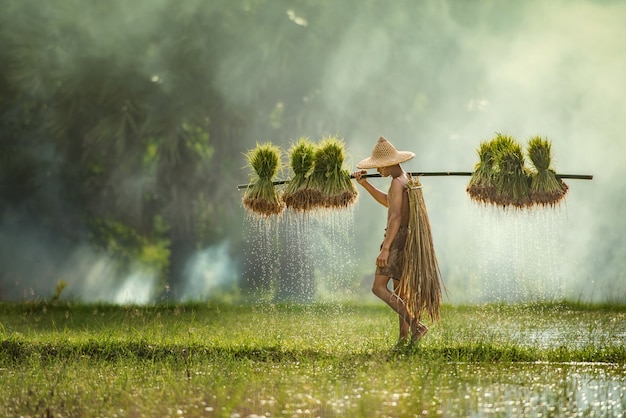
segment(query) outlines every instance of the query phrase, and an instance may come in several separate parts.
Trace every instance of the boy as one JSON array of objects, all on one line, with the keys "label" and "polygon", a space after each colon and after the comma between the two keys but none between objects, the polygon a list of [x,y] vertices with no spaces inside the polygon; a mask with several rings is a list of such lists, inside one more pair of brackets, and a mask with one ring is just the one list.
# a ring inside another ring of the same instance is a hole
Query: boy
[{"label": "boy", "polygon": [[[404,252],[409,226],[409,211],[408,184],[411,178],[402,168],[400,164],[414,158],[415,153],[407,151],[399,151],[383,137],[380,137],[372,152],[371,156],[358,163],[357,168],[362,169],[352,174],[358,183],[378,202],[388,208],[387,225],[384,239],[378,256],[376,260],[376,271],[372,288],[374,294],[386,303],[399,315],[399,326],[400,342],[407,341],[410,333],[411,341],[417,341],[429,331],[426,325],[412,318],[408,311],[404,302],[397,295],[403,268]],[[392,176],[391,184],[387,193],[378,189],[362,177],[368,168],[375,168],[384,177]],[[394,281],[394,293],[387,288],[390,278]]]}]

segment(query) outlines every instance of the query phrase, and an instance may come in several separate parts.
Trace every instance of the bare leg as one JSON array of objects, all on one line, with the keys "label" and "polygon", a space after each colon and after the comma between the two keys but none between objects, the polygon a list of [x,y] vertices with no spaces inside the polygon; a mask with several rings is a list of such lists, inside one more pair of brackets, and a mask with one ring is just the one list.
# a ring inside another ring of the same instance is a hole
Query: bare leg
[{"label": "bare leg", "polygon": [[415,329],[411,330],[411,318],[402,300],[395,294],[389,290],[387,286],[390,279],[388,276],[379,275],[375,275],[372,290],[372,292],[389,306],[399,315],[400,325],[400,338],[407,338],[409,331],[413,331],[410,333],[415,336],[417,329],[417,324],[414,324]]},{"label": "bare leg", "polygon": [[[422,322],[417,322],[414,329],[411,332],[411,341],[415,342],[422,338],[428,331],[428,327]],[[405,302],[399,298],[400,297],[396,295],[399,293],[400,282],[395,280],[394,281],[394,294],[400,301],[404,305]],[[400,338],[406,338],[407,332],[410,331],[410,326],[409,322],[405,321],[404,322],[406,325],[405,337]],[[401,331],[402,329],[402,324],[404,318],[400,317],[401,323]],[[402,336],[402,330],[401,333]]]},{"label": "bare leg", "polygon": [[[409,322],[403,318],[403,316],[399,314],[399,336],[400,340],[405,340],[409,337],[410,326]],[[394,279],[393,282],[394,288],[394,292],[392,296],[393,297],[398,299],[401,304],[402,302],[398,296],[400,281]]]}]

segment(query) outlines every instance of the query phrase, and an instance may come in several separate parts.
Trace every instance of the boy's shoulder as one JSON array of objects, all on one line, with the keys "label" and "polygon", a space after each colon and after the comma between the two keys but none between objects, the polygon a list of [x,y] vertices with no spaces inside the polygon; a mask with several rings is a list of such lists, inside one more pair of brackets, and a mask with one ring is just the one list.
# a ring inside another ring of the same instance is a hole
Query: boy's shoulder
[{"label": "boy's shoulder", "polygon": [[393,178],[390,187],[401,188],[405,188],[407,187],[409,182],[409,178],[407,177],[401,176],[403,177],[397,177]]},{"label": "boy's shoulder", "polygon": [[401,179],[400,177],[397,177],[392,179],[389,189],[390,192],[395,191],[393,190],[401,191],[406,188],[408,183],[405,179]]}]

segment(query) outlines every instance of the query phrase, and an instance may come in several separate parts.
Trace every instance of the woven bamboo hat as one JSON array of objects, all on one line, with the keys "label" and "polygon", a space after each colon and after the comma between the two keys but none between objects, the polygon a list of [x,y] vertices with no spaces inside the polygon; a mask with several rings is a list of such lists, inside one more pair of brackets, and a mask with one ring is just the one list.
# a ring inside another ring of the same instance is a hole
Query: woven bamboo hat
[{"label": "woven bamboo hat", "polygon": [[392,166],[399,164],[414,158],[415,154],[409,151],[398,151],[391,143],[381,136],[375,146],[370,157],[364,159],[357,164],[357,168],[362,169],[378,168]]}]

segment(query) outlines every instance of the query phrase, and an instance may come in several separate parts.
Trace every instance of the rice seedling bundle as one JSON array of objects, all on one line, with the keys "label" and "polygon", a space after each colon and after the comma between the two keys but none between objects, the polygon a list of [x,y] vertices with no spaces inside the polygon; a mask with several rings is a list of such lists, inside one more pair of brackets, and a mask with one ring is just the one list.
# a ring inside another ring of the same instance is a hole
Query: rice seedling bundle
[{"label": "rice seedling bundle", "polygon": [[482,142],[478,150],[479,159],[466,190],[472,199],[485,204],[508,205],[512,204],[519,207],[523,206],[528,198],[526,172],[521,148],[511,136],[497,133],[495,137],[488,142]]},{"label": "rice seedling bundle", "polygon": [[312,196],[313,192],[309,189],[310,177],[309,175],[313,168],[316,146],[306,138],[300,138],[292,147],[290,151],[290,161],[293,175],[283,193],[283,200],[287,207],[299,211],[303,211],[311,209],[314,205]]},{"label": "rice seedling bundle", "polygon": [[310,178],[311,202],[318,206],[328,208],[346,208],[353,204],[356,200],[358,194],[356,189],[350,178],[350,173],[342,167],[345,159],[344,142],[336,137],[326,137],[323,138],[314,154],[314,166]]},{"label": "rice seedling bundle", "polygon": [[528,155],[535,169],[531,176],[529,195],[533,203],[544,206],[548,205],[553,206],[563,199],[568,190],[568,186],[560,179],[556,177],[556,173],[551,166],[551,143],[539,136],[535,136],[528,141]]},{"label": "rice seedling bundle", "polygon": [[477,151],[479,156],[479,161],[476,165],[468,186],[466,190],[472,199],[481,203],[490,203],[494,201],[496,193],[496,188],[494,182],[494,159],[493,142],[482,141]]},{"label": "rice seedling bundle", "polygon": [[263,144],[257,144],[256,148],[248,152],[246,155],[247,160],[254,173],[250,183],[244,193],[243,200],[243,204],[245,208],[255,214],[262,216],[278,215],[284,210],[285,204],[280,197],[273,182],[273,179],[281,167],[281,152],[279,148],[268,142]]},{"label": "rice seedling bundle", "polygon": [[525,166],[524,156],[520,145],[510,137],[499,134],[494,143],[495,170],[495,182],[497,193],[494,203],[504,206],[512,205],[518,208],[522,208],[532,204],[529,198],[529,176]]}]

